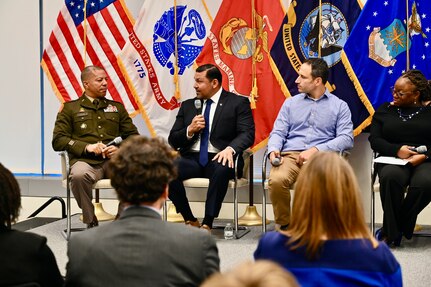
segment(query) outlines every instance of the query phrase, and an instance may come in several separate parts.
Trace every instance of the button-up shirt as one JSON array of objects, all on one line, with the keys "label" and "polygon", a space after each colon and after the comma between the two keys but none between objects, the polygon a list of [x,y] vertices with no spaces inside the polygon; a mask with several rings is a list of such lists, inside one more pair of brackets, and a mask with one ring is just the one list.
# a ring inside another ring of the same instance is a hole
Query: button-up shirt
[{"label": "button-up shirt", "polygon": [[339,151],[350,149],[353,147],[353,124],[351,118],[351,113],[347,104],[327,90],[319,99],[314,99],[303,93],[294,96],[288,99],[286,99],[280,110],[269,138],[268,143],[268,153],[276,150],[284,152],[289,151],[302,151],[314,147],[322,151],[326,150]]}]

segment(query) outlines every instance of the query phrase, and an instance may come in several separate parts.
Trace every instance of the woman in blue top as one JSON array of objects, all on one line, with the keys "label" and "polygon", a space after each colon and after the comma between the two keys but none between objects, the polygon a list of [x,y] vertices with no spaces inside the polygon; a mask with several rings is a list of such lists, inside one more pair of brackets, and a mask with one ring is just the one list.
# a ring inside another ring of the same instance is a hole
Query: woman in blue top
[{"label": "woman in blue top", "polygon": [[279,232],[268,232],[262,237],[254,254],[255,259],[268,259],[279,263],[295,275],[301,286],[402,286],[402,278],[400,266],[385,243],[378,243],[369,231],[364,219],[358,184],[352,169],[348,163],[336,153],[330,152],[319,152],[306,163],[298,176],[292,210],[292,220],[287,230]]}]

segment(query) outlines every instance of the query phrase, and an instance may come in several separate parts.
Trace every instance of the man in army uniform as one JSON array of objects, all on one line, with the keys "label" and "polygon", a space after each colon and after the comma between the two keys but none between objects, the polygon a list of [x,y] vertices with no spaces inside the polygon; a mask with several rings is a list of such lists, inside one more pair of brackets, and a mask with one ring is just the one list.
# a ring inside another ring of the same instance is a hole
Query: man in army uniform
[{"label": "man in army uniform", "polygon": [[84,93],[79,99],[65,103],[57,116],[53,133],[52,145],[55,151],[65,150],[69,153],[71,169],[70,174],[71,189],[76,200],[83,213],[83,222],[90,228],[98,225],[98,221],[95,215],[92,200],[92,185],[104,177],[107,162],[118,149],[115,145],[105,145],[120,135],[124,139],[131,135],[139,134],[136,127],[122,104],[105,98],[109,78],[103,68],[96,66],[88,66],[81,72],[81,79],[84,89]]}]

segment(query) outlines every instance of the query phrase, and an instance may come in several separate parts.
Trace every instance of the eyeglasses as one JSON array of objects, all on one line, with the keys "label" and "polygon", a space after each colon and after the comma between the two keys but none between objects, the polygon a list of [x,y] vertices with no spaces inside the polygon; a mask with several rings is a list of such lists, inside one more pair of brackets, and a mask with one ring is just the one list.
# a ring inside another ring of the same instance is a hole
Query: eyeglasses
[{"label": "eyeglasses", "polygon": [[401,92],[396,90],[395,89],[392,85],[392,87],[390,87],[392,95],[393,94],[395,94],[400,97],[403,97],[416,91],[417,90],[405,92]]}]

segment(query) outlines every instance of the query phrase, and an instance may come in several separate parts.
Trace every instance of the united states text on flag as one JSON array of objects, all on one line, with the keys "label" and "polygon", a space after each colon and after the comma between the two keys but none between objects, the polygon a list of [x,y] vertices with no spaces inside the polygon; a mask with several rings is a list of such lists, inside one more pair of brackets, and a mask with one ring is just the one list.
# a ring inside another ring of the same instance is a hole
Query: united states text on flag
[{"label": "united states text on flag", "polygon": [[367,100],[359,97],[341,62],[341,52],[361,11],[358,0],[331,0],[323,2],[319,7],[320,0],[308,0],[306,1],[297,1],[289,6],[288,11],[279,31],[276,41],[271,50],[271,54],[284,81],[292,96],[298,93],[297,86],[295,82],[300,66],[306,59],[321,57],[327,62],[330,70],[327,86],[328,90],[346,102],[351,110],[355,136],[359,134],[371,121],[369,106]]},{"label": "united states text on flag", "polygon": [[193,65],[202,48],[211,24],[211,12],[203,0],[179,0],[177,1],[145,1],[135,25],[122,51],[119,55],[119,61],[123,75],[127,80],[130,88],[142,107],[141,111],[152,136],[167,137],[176,117],[181,101],[197,96],[194,87],[194,70]]},{"label": "united states text on flag", "polygon": [[81,71],[85,66],[92,65],[102,66],[106,71],[110,81],[107,96],[124,104],[126,108],[132,115],[138,110],[138,106],[125,80],[122,76],[117,60],[117,55],[123,47],[127,38],[133,27],[133,20],[122,0],[65,0],[57,19],[57,24],[50,35],[48,44],[43,54],[41,65],[51,83],[55,93],[61,102],[73,100],[81,96],[83,91],[81,86],[80,75]]}]

